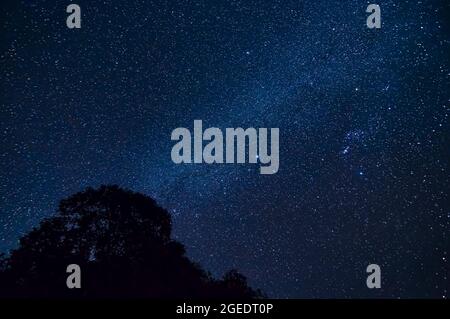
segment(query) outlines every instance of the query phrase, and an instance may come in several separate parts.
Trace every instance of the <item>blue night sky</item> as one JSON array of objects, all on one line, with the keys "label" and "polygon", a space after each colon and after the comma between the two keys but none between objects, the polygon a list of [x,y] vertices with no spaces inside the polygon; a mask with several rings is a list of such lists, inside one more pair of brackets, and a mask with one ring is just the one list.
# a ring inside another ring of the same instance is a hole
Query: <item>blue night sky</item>
[{"label": "blue night sky", "polygon": [[[83,1],[7,1],[1,2],[0,29],[0,251],[6,252],[17,245],[18,238],[56,211],[58,201],[87,187],[113,183],[151,196],[173,215],[175,237],[187,246],[188,255],[217,277],[234,267],[248,277],[251,285],[279,298],[342,297],[442,297],[448,295],[450,231],[449,191],[450,5],[446,0],[412,1],[373,1],[381,6],[382,29],[368,29],[366,7],[370,2],[360,0],[186,1]],[[175,164],[171,161],[171,131],[178,127],[192,128],[195,119],[203,120],[203,127],[276,127],[280,129],[280,168],[276,175],[261,175],[257,164]],[[366,286],[366,266],[372,263],[381,265],[383,289],[369,290]],[[75,2],[81,6],[82,29],[66,28],[66,5]]]}]

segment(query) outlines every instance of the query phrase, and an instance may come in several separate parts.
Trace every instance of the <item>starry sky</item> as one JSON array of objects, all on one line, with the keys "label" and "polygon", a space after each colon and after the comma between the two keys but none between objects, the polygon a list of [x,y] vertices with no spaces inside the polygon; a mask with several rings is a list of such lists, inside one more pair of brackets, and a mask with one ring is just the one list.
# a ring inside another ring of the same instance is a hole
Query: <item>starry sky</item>
[{"label": "starry sky", "polygon": [[[217,277],[234,267],[248,277],[250,284],[277,298],[418,297],[447,298],[449,289],[450,214],[448,196],[449,187],[450,27],[450,4],[444,0],[412,1],[376,0],[381,7],[382,29],[367,29],[367,0],[324,0],[136,1],[56,1],[8,0],[0,5],[0,251],[6,252],[17,245],[18,238],[54,212],[60,199],[87,187],[113,183],[150,195],[173,214],[174,237],[186,245],[189,256]],[[261,175],[256,164],[175,165],[171,160],[171,131],[178,127],[193,128],[193,120],[201,118],[204,127],[278,127],[280,131],[280,168],[276,175]],[[381,266],[382,290],[366,288],[366,267],[373,262]],[[66,28],[66,6],[72,2],[81,6],[82,29]]]}]

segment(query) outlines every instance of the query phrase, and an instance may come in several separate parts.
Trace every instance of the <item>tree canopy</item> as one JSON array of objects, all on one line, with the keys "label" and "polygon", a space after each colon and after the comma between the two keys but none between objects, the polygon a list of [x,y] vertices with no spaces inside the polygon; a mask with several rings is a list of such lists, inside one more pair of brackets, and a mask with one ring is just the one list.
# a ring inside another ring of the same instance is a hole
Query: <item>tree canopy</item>
[{"label": "tree canopy", "polygon": [[[263,296],[259,290],[254,290],[247,285],[246,278],[235,270],[228,271],[220,281],[214,278],[186,256],[184,246],[171,238],[171,216],[151,198],[113,185],[101,187],[97,189],[90,188],[61,201],[56,215],[43,221],[20,240],[19,247],[11,252],[9,256],[0,256],[0,297],[51,298],[258,298]],[[66,285],[67,274],[66,267],[70,264],[78,264],[81,268],[82,285],[80,289],[69,289]]]}]

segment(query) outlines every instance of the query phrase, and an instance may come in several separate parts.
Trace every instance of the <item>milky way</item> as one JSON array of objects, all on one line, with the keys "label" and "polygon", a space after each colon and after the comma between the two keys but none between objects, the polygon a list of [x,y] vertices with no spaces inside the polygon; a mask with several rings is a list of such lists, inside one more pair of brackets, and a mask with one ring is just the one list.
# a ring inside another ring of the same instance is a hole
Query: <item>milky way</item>
[{"label": "milky way", "polygon": [[[40,1],[4,1],[1,6],[0,77],[0,158],[0,250],[5,252],[17,245],[17,239],[55,211],[59,200],[86,187],[113,183],[150,195],[172,213],[175,237],[186,245],[189,256],[217,276],[234,267],[248,277],[250,283],[273,297],[442,297],[448,294],[448,257],[450,217],[448,201],[448,119],[450,100],[449,4],[444,1],[377,1],[382,11],[382,29],[367,29],[367,1],[243,1],[75,1],[82,9],[82,29],[67,29],[65,8],[71,1]],[[191,127],[197,118],[207,127],[280,127],[280,169],[276,175],[259,175],[259,165],[175,165],[171,160],[171,131],[178,127]],[[383,289],[366,289],[366,266],[372,263],[381,265]]]}]

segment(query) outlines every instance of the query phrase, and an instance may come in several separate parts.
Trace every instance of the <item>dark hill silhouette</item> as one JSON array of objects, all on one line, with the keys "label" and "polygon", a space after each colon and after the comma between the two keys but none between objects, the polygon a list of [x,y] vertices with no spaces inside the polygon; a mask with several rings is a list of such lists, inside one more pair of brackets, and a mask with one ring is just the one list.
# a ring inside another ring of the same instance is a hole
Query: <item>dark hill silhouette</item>
[{"label": "dark hill silhouette", "polygon": [[[18,248],[12,251],[9,257],[0,258],[0,297],[39,298],[234,298],[257,298],[262,297],[261,291],[255,291],[247,285],[246,278],[233,269],[227,273],[222,280],[216,280],[185,256],[185,250],[182,244],[171,239],[171,218],[168,212],[158,206],[154,200],[145,195],[122,189],[117,186],[102,186],[97,189],[90,188],[61,201],[57,215],[41,222],[39,226],[23,237]],[[78,264],[81,268],[82,289],[68,289],[66,285],[67,274],[65,269],[70,264]]]}]

